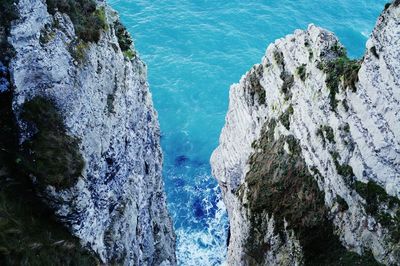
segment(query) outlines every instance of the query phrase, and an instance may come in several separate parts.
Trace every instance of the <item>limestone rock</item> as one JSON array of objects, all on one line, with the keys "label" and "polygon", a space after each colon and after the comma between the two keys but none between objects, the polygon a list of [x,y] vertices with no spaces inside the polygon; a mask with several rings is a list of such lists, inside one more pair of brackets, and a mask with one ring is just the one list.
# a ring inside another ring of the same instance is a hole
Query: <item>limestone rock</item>
[{"label": "limestone rock", "polygon": [[52,98],[63,116],[68,134],[80,140],[80,150],[85,162],[85,169],[75,186],[61,191],[49,185],[44,193],[48,203],[55,209],[56,214],[72,233],[81,239],[82,244],[95,252],[104,263],[123,263],[127,265],[176,265],[175,250],[175,238],[170,217],[167,212],[164,188],[162,177],[162,156],[160,144],[160,133],[157,115],[154,109],[147,81],[145,65],[136,54],[133,47],[130,56],[122,53],[114,27],[119,16],[103,1],[97,1],[97,9],[103,9],[107,26],[102,32],[98,42],[81,42],[75,32],[74,26],[69,16],[58,12],[51,16],[47,9],[46,2],[41,0],[20,0],[18,5],[19,19],[13,23],[8,41],[14,48],[16,53],[10,64],[10,69],[14,91],[13,109],[17,117],[21,132],[20,143],[30,138],[31,133],[20,118],[21,108],[25,102],[37,96]]},{"label": "limestone rock", "polygon": [[[399,229],[400,207],[400,53],[399,45],[400,35],[400,7],[397,0],[382,13],[368,42],[365,55],[361,61],[349,60],[342,46],[333,33],[312,25],[305,31],[298,30],[270,45],[260,65],[255,65],[238,83],[231,86],[229,108],[218,148],[214,152],[211,159],[213,171],[222,189],[229,216],[231,233],[228,252],[228,265],[252,265],[253,257],[249,255],[247,244],[253,230],[264,233],[265,239],[257,238],[255,245],[266,245],[257,264],[266,265],[298,265],[304,263],[305,248],[297,246],[298,236],[293,224],[287,221],[273,221],[280,213],[251,213],[251,201],[264,189],[268,193],[277,193],[274,187],[257,187],[249,176],[255,171],[254,167],[263,167],[275,163],[277,151],[264,149],[263,136],[273,120],[277,122],[273,134],[275,143],[281,138],[293,136],[298,143],[299,154],[293,156],[290,146],[292,142],[287,142],[284,146],[286,154],[305,162],[324,199],[327,219],[333,224],[334,234],[338,236],[342,245],[349,251],[365,255],[371,252],[375,260],[388,265],[397,265],[400,261]],[[275,170],[275,175],[258,176],[259,180],[271,179],[280,181],[285,175]],[[282,222],[286,223],[285,230],[287,237],[279,237],[276,225]],[[266,161],[254,163],[257,154],[264,154]],[[260,217],[262,222],[254,223],[255,216]],[[299,201],[306,201],[298,193]],[[295,171],[292,178],[299,178]],[[273,206],[279,202],[267,202]]]}]

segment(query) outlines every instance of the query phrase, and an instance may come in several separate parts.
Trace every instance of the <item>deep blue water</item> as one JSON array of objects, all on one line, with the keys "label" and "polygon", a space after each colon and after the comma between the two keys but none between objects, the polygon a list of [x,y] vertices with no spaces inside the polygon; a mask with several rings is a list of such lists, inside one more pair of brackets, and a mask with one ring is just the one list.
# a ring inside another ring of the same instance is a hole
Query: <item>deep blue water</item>
[{"label": "deep blue water", "polygon": [[220,265],[225,259],[227,219],[216,181],[211,177],[209,159],[213,150],[217,145],[228,104],[228,92],[230,84],[237,82],[244,73],[254,64],[260,62],[268,44],[299,28],[306,28],[310,22],[335,32],[347,48],[351,57],[358,57],[363,54],[366,40],[372,29],[378,16],[387,0],[275,0],[253,1],[228,0],[224,1],[210,0],[187,1],[181,0],[109,0],[110,4],[119,12],[122,20],[132,34],[141,57],[148,65],[149,80],[155,106],[158,111],[162,134],[162,146],[164,154],[164,175],[169,207],[177,234],[177,254],[180,265]]}]

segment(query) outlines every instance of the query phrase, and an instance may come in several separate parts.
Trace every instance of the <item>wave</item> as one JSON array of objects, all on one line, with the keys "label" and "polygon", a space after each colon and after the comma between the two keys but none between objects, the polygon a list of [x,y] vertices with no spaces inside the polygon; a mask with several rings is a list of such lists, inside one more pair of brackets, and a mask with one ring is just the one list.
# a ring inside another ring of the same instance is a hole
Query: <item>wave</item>
[{"label": "wave", "polygon": [[216,182],[212,176],[204,173],[191,180],[185,180],[184,176],[172,176],[167,174],[166,178],[175,185],[169,187],[174,187],[174,192],[169,191],[168,196],[174,197],[174,201],[169,201],[169,209],[174,221],[174,224],[177,237],[177,251],[178,265],[183,265],[187,266],[194,265],[200,265],[204,266],[213,265],[224,265],[227,247],[226,243],[228,228],[228,220],[225,206],[222,199],[221,192]]}]

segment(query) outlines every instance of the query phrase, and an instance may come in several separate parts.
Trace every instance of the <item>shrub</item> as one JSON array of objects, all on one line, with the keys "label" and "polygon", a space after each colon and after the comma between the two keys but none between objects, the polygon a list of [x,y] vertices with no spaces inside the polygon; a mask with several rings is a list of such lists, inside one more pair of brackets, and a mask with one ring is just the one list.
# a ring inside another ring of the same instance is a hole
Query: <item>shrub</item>
[{"label": "shrub", "polygon": [[19,179],[12,179],[6,181],[4,177],[0,177],[0,210],[1,216],[0,221],[0,265],[99,265],[99,261],[94,254],[91,254],[82,247],[78,239],[72,236],[64,226],[56,221],[52,210],[46,207],[40,198],[36,196],[34,191],[29,183]]},{"label": "shrub", "polygon": [[51,28],[50,24],[46,24],[44,28],[40,31],[40,35],[39,40],[42,45],[46,44],[50,42],[55,39],[56,33],[52,27],[55,27],[56,22],[55,24],[54,22]]},{"label": "shrub", "polygon": [[[355,189],[359,195],[365,199],[366,201],[365,209],[368,214],[374,216],[380,224],[388,229],[393,241],[398,243],[400,240],[400,200],[396,197],[388,195],[384,188],[383,188],[373,181],[369,181],[368,183],[364,183],[356,180],[355,185]],[[393,216],[386,212],[384,207],[383,209],[381,204],[387,205],[390,210],[396,210]]]},{"label": "shrub", "polygon": [[284,65],[284,60],[283,53],[277,50],[275,50],[273,54],[274,58],[274,59],[279,66]]},{"label": "shrub", "polygon": [[78,239],[72,236],[64,226],[56,221],[52,210],[46,207],[40,198],[36,196],[31,184],[20,179],[16,179],[7,180],[2,175],[0,178],[0,211],[1,215],[0,220],[0,265],[99,265],[99,261],[94,254],[91,254],[81,246]]},{"label": "shrub", "polygon": [[306,77],[306,64],[304,64],[300,66],[297,69],[297,73],[302,81],[305,81]]},{"label": "shrub", "polygon": [[129,33],[126,28],[120,21],[116,21],[114,24],[115,31],[118,41],[120,48],[122,51],[125,57],[131,60],[136,56],[136,52],[132,49],[132,43],[133,45],[132,39]]},{"label": "shrub", "polygon": [[131,50],[132,46],[132,40],[130,35],[126,28],[120,21],[116,21],[114,24],[114,27],[115,31],[118,41],[120,47],[123,52]]},{"label": "shrub", "polygon": [[339,101],[336,100],[336,95],[339,91],[339,86],[342,81],[343,88],[350,88],[354,93],[356,90],[356,86],[355,86],[358,81],[358,72],[361,66],[360,61],[356,60],[351,60],[345,55],[340,57],[335,60],[323,64],[323,71],[327,74],[326,83],[330,93],[329,94],[331,109],[335,111]]},{"label": "shrub", "polygon": [[346,56],[346,50],[343,46],[338,43],[340,42],[336,42],[331,48],[333,52],[334,52],[340,57]]},{"label": "shrub", "polygon": [[334,143],[335,143],[334,136],[334,132],[332,128],[329,126],[326,125],[322,126],[322,129],[325,133],[326,138],[329,142]]},{"label": "shrub", "polygon": [[339,208],[340,213],[341,212],[345,211],[349,209],[349,207],[347,203],[341,196],[337,195],[336,200],[338,204]]},{"label": "shrub", "polygon": [[340,164],[339,162],[340,156],[338,152],[333,152],[331,151],[330,153],[334,162],[337,173],[343,177],[345,182],[347,186],[352,187],[354,186],[353,181],[354,183],[354,174],[353,170],[351,166],[346,164]]},{"label": "shrub", "polygon": [[294,112],[293,107],[294,106],[290,105],[285,112],[280,115],[279,119],[282,125],[288,130],[290,129],[290,117]]},{"label": "shrub", "polygon": [[258,104],[261,105],[265,104],[266,100],[266,94],[265,90],[261,84],[260,79],[261,81],[262,75],[263,77],[264,70],[262,65],[259,65],[252,68],[247,77],[246,92],[247,90],[249,94],[254,105],[255,97],[257,94],[258,98]]},{"label": "shrub", "polygon": [[82,63],[85,60],[86,56],[86,49],[88,48],[88,44],[80,40],[78,42],[73,45],[70,46],[70,51],[71,55],[78,63]]},{"label": "shrub", "polygon": [[86,42],[98,42],[100,38],[100,34],[102,30],[106,30],[108,26],[104,7],[96,9],[96,0],[46,0],[48,8],[49,13],[54,15],[57,10],[68,15],[73,23],[77,36],[81,39]]},{"label": "shrub", "polygon": [[281,89],[281,93],[283,93],[285,97],[284,96],[285,100],[289,100],[291,97],[291,89],[294,83],[294,76],[291,74],[285,71],[282,71],[280,75],[280,77],[283,81],[283,83]]},{"label": "shrub", "polygon": [[345,89],[349,88],[354,92],[356,92],[356,83],[357,83],[359,79],[358,77],[358,73],[361,67],[361,63],[359,61],[355,60],[350,60],[345,62],[343,74],[342,73],[343,79],[343,84]]},{"label": "shrub", "polygon": [[132,49],[130,49],[126,51],[123,51],[124,56],[130,60],[134,58],[135,58],[136,54]]},{"label": "shrub", "polygon": [[343,99],[342,104],[343,107],[346,112],[348,112],[350,107],[349,106],[347,100],[348,99]]},{"label": "shrub", "polygon": [[288,145],[290,153],[293,155],[297,156],[301,154],[301,148],[299,144],[297,139],[292,135],[288,135],[286,141]]},{"label": "shrub", "polygon": [[393,196],[388,195],[384,188],[383,188],[373,181],[369,181],[368,183],[364,183],[356,180],[355,186],[356,192],[366,200],[368,205],[367,208],[367,212],[373,214],[378,212],[380,203],[386,203],[390,209],[396,206],[400,206],[400,200]]},{"label": "shrub", "polygon": [[76,182],[84,167],[84,161],[79,150],[79,140],[68,135],[65,129],[62,118],[53,101],[44,97],[38,96],[23,104],[21,117],[31,128],[35,128],[37,132],[28,140],[22,145],[21,164],[25,172],[36,177],[39,185],[42,186],[52,185],[58,189],[64,189],[73,186]]},{"label": "shrub", "polygon": [[324,148],[326,144],[326,140],[327,140],[331,143],[335,143],[334,136],[334,132],[332,128],[330,126],[326,125],[321,125],[317,130],[316,135],[320,137],[321,137],[323,144]]}]

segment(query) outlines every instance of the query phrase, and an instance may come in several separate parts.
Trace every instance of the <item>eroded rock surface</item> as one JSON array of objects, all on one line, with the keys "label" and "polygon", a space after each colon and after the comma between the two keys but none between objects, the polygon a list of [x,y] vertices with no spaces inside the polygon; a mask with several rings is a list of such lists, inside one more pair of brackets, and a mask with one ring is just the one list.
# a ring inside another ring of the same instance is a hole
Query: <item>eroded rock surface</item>
[{"label": "eroded rock surface", "polygon": [[[123,263],[127,265],[176,265],[175,250],[175,236],[167,210],[162,178],[162,155],[160,145],[160,133],[157,115],[154,109],[147,81],[145,65],[130,45],[129,36],[119,22],[117,14],[103,1],[97,1],[94,6],[96,23],[102,23],[99,36],[84,36],[85,29],[80,28],[80,37],[76,34],[77,28],[68,14],[48,9],[45,0],[20,0],[18,4],[18,18],[12,22],[8,41],[16,52],[9,65],[13,90],[13,108],[20,130],[20,141],[21,145],[33,138],[39,128],[32,127],[22,116],[25,104],[41,97],[51,101],[63,119],[66,133],[74,139],[65,143],[77,143],[84,165],[83,172],[71,183],[58,187],[53,184],[38,184],[45,188],[42,193],[48,204],[54,208],[57,216],[81,241],[82,245],[94,251],[104,263]],[[31,176],[33,181],[40,182],[38,178]]]},{"label": "eroded rock surface", "polygon": [[221,134],[219,147],[214,151],[211,160],[213,171],[222,189],[230,220],[230,239],[228,251],[228,265],[293,265],[341,262],[345,265],[374,265],[379,262],[388,265],[398,265],[400,261],[400,199],[400,18],[399,1],[395,1],[383,11],[367,44],[365,56],[360,61],[347,58],[345,50],[333,33],[312,25],[305,31],[298,30],[270,45],[261,63],[255,66],[236,84],[230,88],[230,102],[225,125]]}]

